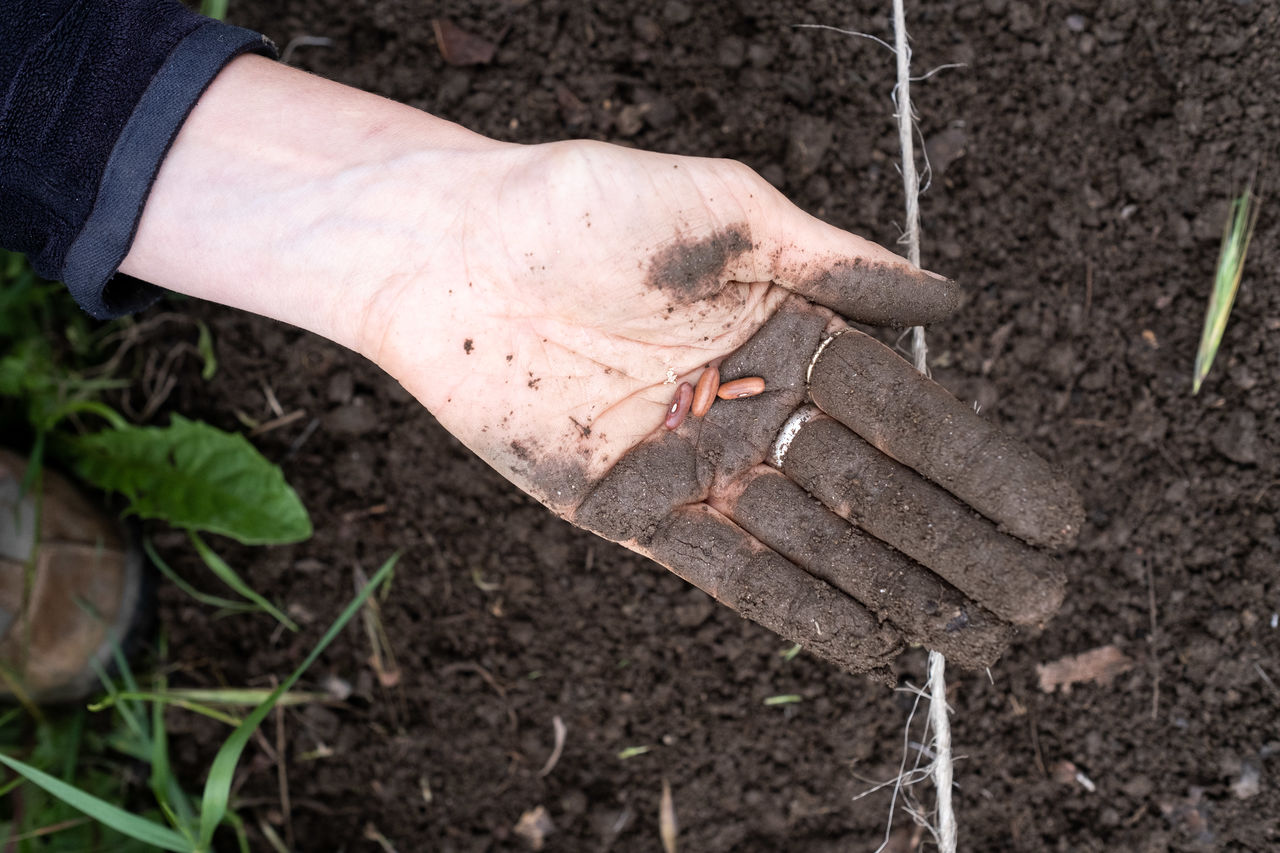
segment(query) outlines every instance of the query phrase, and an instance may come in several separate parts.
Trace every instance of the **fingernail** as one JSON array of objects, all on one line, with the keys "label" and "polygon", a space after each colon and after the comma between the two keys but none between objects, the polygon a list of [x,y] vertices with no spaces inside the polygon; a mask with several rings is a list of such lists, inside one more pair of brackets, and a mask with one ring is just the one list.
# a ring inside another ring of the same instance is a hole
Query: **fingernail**
[{"label": "fingernail", "polygon": [[920,271],[937,280],[950,283],[952,280],[945,276],[927,269],[923,269]]}]

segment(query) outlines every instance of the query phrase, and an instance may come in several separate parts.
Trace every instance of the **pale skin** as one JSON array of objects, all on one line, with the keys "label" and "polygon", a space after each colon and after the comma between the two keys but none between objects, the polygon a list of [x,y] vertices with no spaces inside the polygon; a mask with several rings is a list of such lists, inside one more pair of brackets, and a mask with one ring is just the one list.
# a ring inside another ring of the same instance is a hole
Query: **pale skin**
[{"label": "pale skin", "polygon": [[[655,154],[582,141],[523,146],[496,142],[419,111],[249,55],[236,60],[216,78],[181,131],[158,176],[122,271],[167,288],[277,319],[322,335],[370,358],[411,391],[443,425],[495,469],[560,515],[598,530],[608,526],[585,518],[582,503],[627,453],[648,442],[668,440],[662,423],[680,381],[695,382],[704,367],[736,352],[776,314],[791,312],[819,330],[844,324],[831,307],[858,319],[859,284],[831,283],[831,272],[856,266],[878,282],[873,320],[886,310],[908,323],[940,317],[954,306],[957,291],[940,278],[912,269],[896,254],[802,213],[752,171],[738,162]],[[673,563],[653,534],[669,512],[694,506],[754,553],[773,552],[735,526],[729,509],[748,470],[768,450],[749,440],[755,458],[713,472],[688,495],[657,511],[647,534],[610,537],[657,559],[768,626],[805,641],[790,625],[792,601],[742,606],[718,569],[709,576]],[[735,402],[717,402],[707,418],[732,432]],[[816,338],[806,351],[784,357],[791,375],[812,356]],[[676,432],[698,446],[700,425],[692,422]],[[879,666],[899,644],[891,637],[872,661]],[[825,655],[850,666],[838,649]]]}]

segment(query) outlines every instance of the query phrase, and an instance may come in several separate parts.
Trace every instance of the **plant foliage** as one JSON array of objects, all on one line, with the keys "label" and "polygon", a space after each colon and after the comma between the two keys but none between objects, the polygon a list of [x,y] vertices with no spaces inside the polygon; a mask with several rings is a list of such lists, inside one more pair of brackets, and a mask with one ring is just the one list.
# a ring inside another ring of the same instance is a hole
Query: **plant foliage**
[{"label": "plant foliage", "polygon": [[1232,201],[1228,220],[1225,224],[1215,276],[1202,334],[1194,365],[1193,380],[1193,394],[1197,394],[1216,356],[1242,278],[1243,268],[1258,216],[1258,198],[1254,195],[1251,184],[1243,193]]}]

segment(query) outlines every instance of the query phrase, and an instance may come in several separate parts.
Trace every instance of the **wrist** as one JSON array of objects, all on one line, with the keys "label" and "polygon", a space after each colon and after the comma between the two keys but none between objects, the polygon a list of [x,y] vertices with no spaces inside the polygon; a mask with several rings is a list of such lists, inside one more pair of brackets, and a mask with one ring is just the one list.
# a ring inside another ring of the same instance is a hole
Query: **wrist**
[{"label": "wrist", "polygon": [[159,172],[122,271],[172,290],[282,320],[369,354],[379,294],[408,272],[408,262],[421,280],[428,269],[457,267],[450,256],[458,243],[448,235],[457,218],[452,201],[473,185],[485,155],[511,148],[409,107],[253,56],[233,61],[214,81],[182,128]]}]

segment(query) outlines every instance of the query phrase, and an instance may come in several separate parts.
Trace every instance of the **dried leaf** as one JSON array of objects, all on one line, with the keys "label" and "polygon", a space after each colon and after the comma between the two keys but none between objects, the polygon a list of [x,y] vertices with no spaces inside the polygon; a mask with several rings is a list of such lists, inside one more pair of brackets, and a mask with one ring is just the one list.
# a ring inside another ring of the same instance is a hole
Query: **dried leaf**
[{"label": "dried leaf", "polygon": [[667,780],[663,778],[660,806],[660,832],[664,853],[677,853],[677,842],[678,828],[671,789]]},{"label": "dried leaf", "polygon": [[1049,664],[1038,664],[1036,668],[1042,691],[1052,694],[1060,685],[1064,693],[1069,693],[1073,684],[1093,681],[1103,685],[1109,684],[1115,677],[1133,667],[1134,661],[1113,645],[1108,645],[1075,655],[1067,656]]},{"label": "dried leaf", "polygon": [[489,64],[493,59],[497,48],[495,43],[462,29],[447,19],[438,18],[431,21],[439,51],[447,64],[458,66]]},{"label": "dried leaf", "polygon": [[514,833],[521,838],[535,851],[539,851],[543,849],[546,837],[555,831],[555,827],[545,807],[540,805],[532,809],[524,812],[514,828]]}]

